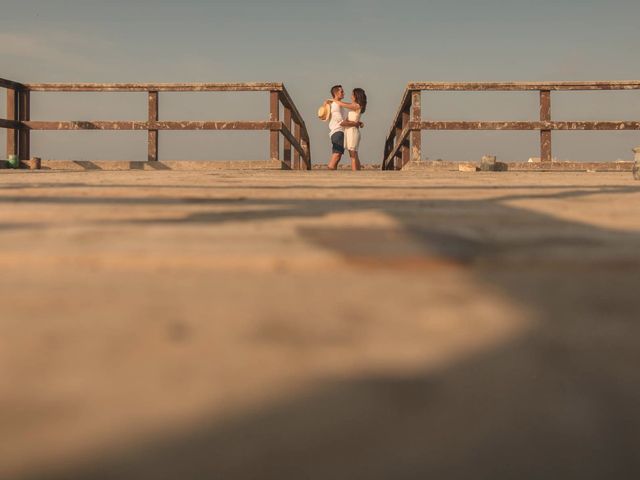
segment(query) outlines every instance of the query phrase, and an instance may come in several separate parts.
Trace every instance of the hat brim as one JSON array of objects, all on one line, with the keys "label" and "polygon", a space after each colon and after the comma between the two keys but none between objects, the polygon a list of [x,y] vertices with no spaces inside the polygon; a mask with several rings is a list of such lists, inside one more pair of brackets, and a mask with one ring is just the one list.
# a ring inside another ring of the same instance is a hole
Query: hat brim
[{"label": "hat brim", "polygon": [[318,111],[318,116],[322,121],[327,122],[331,117],[331,104],[324,104]]}]

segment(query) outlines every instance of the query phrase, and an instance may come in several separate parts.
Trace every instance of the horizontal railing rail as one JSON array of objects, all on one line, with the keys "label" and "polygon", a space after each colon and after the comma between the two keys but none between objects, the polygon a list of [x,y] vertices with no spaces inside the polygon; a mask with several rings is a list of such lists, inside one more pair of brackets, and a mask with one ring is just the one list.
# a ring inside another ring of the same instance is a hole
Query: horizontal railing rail
[{"label": "horizontal railing rail", "polygon": [[25,89],[25,85],[9,80],[1,78],[0,79],[0,88],[4,88],[14,90],[21,90]]},{"label": "horizontal railing rail", "polygon": [[30,130],[122,130],[128,131],[147,130],[277,130],[281,128],[280,122],[261,121],[162,121],[53,121],[30,121],[21,123]]},{"label": "horizontal railing rail", "polygon": [[[422,159],[422,131],[462,130],[471,131],[492,130],[497,131],[522,130],[540,131],[540,160],[549,164],[552,160],[552,131],[586,131],[590,130],[611,131],[640,130],[640,121],[551,121],[551,91],[583,91],[640,90],[640,81],[597,81],[595,82],[503,82],[481,83],[412,82],[407,85],[389,132],[386,138],[382,166],[383,170],[400,170],[411,161],[418,162]],[[538,91],[540,96],[540,121],[422,121],[422,91],[432,92],[437,91]]]},{"label": "horizontal railing rail", "polygon": [[[92,130],[119,131],[148,131],[148,162],[158,161],[158,137],[160,131],[224,131],[270,131],[270,159],[281,162],[285,169],[311,169],[310,140],[306,125],[283,83],[74,83],[33,83],[21,84],[0,78],[0,87],[8,88],[7,119],[0,119],[0,128],[8,129],[7,155],[16,154],[22,161],[30,158],[30,131],[69,131]],[[30,116],[30,92],[146,92],[148,96],[148,121],[110,121],[88,120],[64,121],[31,121]],[[163,92],[261,92],[269,92],[270,101],[269,119],[264,121],[165,121],[159,119],[159,94]],[[280,155],[280,135],[284,136],[283,156]],[[284,119],[280,119],[281,105],[284,112]]]},{"label": "horizontal railing rail", "polygon": [[408,90],[435,91],[538,91],[542,90],[557,91],[578,91],[601,90],[635,90],[640,89],[640,81],[588,81],[572,82],[568,81],[562,82],[411,82],[407,85]]},{"label": "horizontal railing rail", "polygon": [[264,91],[283,91],[284,87],[282,83],[28,83],[24,85],[31,91],[46,92],[144,92],[152,91],[165,92],[241,92]]}]

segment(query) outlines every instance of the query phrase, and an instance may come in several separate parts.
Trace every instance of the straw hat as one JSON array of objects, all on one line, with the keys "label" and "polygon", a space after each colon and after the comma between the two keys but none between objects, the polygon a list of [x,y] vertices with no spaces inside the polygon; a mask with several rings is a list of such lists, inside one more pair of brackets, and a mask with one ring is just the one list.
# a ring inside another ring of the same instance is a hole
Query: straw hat
[{"label": "straw hat", "polygon": [[328,122],[331,117],[331,103],[323,103],[323,104],[318,110],[317,114],[319,119],[326,122],[327,120]]}]

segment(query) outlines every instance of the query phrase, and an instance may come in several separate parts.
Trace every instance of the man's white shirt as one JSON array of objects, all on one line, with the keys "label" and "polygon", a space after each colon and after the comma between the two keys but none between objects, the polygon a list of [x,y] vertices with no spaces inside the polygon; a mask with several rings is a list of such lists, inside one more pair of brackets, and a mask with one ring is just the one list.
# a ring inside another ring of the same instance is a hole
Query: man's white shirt
[{"label": "man's white shirt", "polygon": [[340,124],[347,118],[346,110],[338,105],[338,104],[332,101],[331,108],[331,119],[329,123],[330,136],[337,132],[344,132],[344,127]]}]

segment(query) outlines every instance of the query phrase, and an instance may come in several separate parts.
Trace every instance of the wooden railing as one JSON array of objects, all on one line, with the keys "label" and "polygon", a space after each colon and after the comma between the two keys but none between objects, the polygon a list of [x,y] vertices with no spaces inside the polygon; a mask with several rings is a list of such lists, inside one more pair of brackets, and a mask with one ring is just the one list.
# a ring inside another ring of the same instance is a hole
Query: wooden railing
[{"label": "wooden railing", "polygon": [[[551,121],[551,91],[640,90],[640,81],[619,81],[617,82],[552,82],[530,83],[409,83],[403,95],[401,103],[386,140],[382,165],[382,170],[401,170],[409,161],[420,162],[422,155],[422,130],[436,131],[441,130],[536,130],[540,132],[540,157],[542,163],[552,163],[552,131],[557,130],[573,131],[582,130],[640,130],[640,121]],[[446,121],[422,121],[422,91],[538,91],[540,98],[540,121]]]},{"label": "wooden railing", "polygon": [[[305,123],[286,89],[282,83],[197,83],[163,84],[57,84],[53,83],[39,84],[21,84],[0,78],[0,87],[7,88],[7,119],[0,119],[0,128],[8,128],[7,155],[16,154],[22,160],[30,159],[30,131],[35,130],[106,130],[119,131],[148,130],[148,162],[158,162],[158,137],[160,131],[173,130],[219,130],[270,131],[270,160],[281,161],[284,169],[311,169],[310,141]],[[148,121],[30,121],[30,92],[146,92],[148,96]],[[268,121],[160,121],[159,116],[159,97],[161,92],[251,92],[264,91],[269,93],[270,116]],[[280,135],[284,136],[283,159],[280,154]],[[280,107],[282,103],[285,118],[280,120]]]},{"label": "wooden railing", "polygon": [[7,129],[7,139],[6,144],[7,158],[10,155],[16,155],[20,158],[28,159],[30,156],[30,151],[29,133],[22,123],[29,120],[30,104],[29,106],[30,97],[27,88],[22,84],[0,78],[0,87],[7,88],[6,119],[0,117],[0,128]]}]

